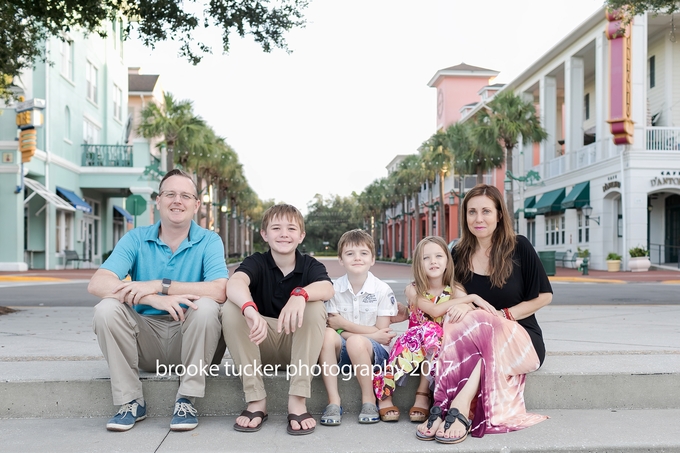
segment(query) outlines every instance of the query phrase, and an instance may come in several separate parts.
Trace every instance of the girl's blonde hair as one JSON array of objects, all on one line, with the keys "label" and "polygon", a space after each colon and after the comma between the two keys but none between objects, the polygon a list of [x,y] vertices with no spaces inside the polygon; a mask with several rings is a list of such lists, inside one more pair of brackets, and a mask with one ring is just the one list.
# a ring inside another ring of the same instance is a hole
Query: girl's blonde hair
[{"label": "girl's blonde hair", "polygon": [[427,292],[429,288],[429,281],[424,268],[423,264],[424,246],[430,243],[433,243],[441,247],[447,258],[446,267],[442,276],[442,282],[453,289],[455,285],[453,260],[446,244],[442,238],[437,236],[429,236],[424,238],[418,243],[414,252],[412,271],[413,271],[416,292],[420,297]]}]

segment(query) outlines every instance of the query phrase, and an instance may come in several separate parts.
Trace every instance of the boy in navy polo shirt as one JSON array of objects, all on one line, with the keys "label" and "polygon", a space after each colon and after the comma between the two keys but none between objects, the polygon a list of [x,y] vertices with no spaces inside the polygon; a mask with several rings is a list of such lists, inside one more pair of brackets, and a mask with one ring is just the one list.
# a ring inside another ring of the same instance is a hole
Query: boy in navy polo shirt
[{"label": "boy in navy polo shirt", "polygon": [[260,233],[270,249],[265,253],[256,253],[246,258],[231,278],[228,287],[228,301],[222,308],[222,324],[226,342],[241,380],[248,406],[235,421],[234,429],[243,432],[257,432],[267,419],[266,396],[262,374],[262,364],[282,366],[289,374],[290,380],[287,432],[292,435],[309,434],[315,430],[316,420],[307,412],[306,401],[311,395],[311,370],[317,363],[326,324],[326,313],[323,301],[330,299],[335,292],[324,265],[312,257],[300,253],[297,248],[305,237],[304,220],[301,214],[294,206],[281,204],[271,207],[264,213]]},{"label": "boy in navy polo shirt", "polygon": [[389,357],[388,351],[389,343],[396,334],[389,327],[392,317],[398,315],[398,304],[391,288],[372,274],[369,270],[375,263],[375,247],[373,239],[366,231],[355,229],[343,234],[338,243],[338,259],[347,273],[334,282],[335,295],[325,304],[329,316],[319,360],[323,374],[323,380],[327,390],[329,402],[320,420],[321,424],[331,426],[340,425],[342,417],[341,401],[337,382],[339,374],[349,375],[350,367],[355,369],[354,373],[361,389],[362,397],[362,405],[359,417],[359,423],[376,423],[380,421],[373,388],[373,365],[381,366]]},{"label": "boy in navy polo shirt", "polygon": [[[171,426],[172,431],[189,431],[198,425],[197,412],[193,405],[195,398],[204,396],[206,373],[202,372],[216,359],[220,361],[224,351],[218,352],[218,343],[221,335],[220,306],[225,300],[228,274],[224,257],[223,242],[217,234],[200,227],[192,220],[200,205],[195,184],[189,175],[177,168],[167,173],[161,182],[156,201],[161,220],[154,225],[133,229],[122,237],[110,256],[94,274],[87,289],[90,293],[104,299],[95,307],[93,328],[110,371],[113,403],[122,407],[106,426],[110,431],[127,431],[146,417],[147,410],[139,377],[139,369],[158,373],[158,367],[180,366],[176,371],[182,371]],[[129,275],[132,281],[123,281]]]}]

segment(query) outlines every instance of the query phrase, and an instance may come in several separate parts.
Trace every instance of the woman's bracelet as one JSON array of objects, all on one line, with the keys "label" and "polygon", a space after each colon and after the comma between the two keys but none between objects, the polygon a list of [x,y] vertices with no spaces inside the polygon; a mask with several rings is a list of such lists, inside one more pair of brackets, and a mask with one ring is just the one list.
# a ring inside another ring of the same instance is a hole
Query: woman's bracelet
[{"label": "woman's bracelet", "polygon": [[506,319],[510,320],[515,321],[515,319],[511,313],[508,308],[503,308],[502,311],[503,314]]}]

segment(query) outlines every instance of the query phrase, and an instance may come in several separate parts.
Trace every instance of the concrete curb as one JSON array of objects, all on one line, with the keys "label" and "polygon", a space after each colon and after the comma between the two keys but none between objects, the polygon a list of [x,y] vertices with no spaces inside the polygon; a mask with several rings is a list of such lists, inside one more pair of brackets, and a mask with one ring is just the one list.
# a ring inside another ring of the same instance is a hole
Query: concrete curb
[{"label": "concrete curb", "polygon": [[560,277],[550,276],[549,279],[550,281],[563,282],[577,282],[600,283],[606,283],[625,284],[629,282],[623,280],[603,279],[592,278],[582,277]]}]

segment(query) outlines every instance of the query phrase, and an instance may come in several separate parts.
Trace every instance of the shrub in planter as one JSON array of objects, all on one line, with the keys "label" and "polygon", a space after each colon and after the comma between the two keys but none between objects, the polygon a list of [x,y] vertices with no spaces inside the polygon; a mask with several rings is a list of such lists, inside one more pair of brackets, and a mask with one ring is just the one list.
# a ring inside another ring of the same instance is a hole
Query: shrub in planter
[{"label": "shrub in planter", "polygon": [[610,272],[618,272],[620,269],[621,260],[622,256],[616,253],[612,252],[607,255],[606,259],[607,265],[607,270]]},{"label": "shrub in planter", "polygon": [[651,262],[648,257],[649,253],[643,246],[634,247],[628,250],[631,258],[629,261],[629,267],[631,271],[636,272],[648,271],[651,266]]}]

